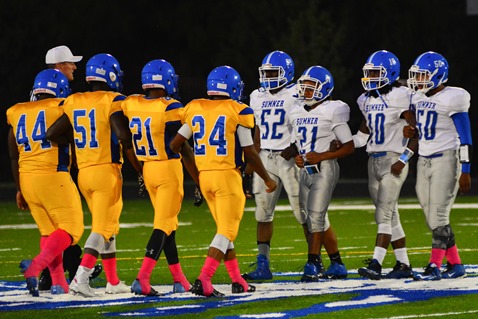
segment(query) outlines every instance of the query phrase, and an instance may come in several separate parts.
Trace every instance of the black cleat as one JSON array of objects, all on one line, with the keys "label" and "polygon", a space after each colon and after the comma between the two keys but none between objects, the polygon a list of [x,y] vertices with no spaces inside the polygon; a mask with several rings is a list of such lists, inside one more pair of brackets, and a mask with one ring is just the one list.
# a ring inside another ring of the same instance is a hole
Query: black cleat
[{"label": "black cleat", "polygon": [[103,269],[102,265],[100,264],[98,264],[94,266],[94,270],[93,271],[91,275],[90,273],[89,279],[91,280],[97,278],[101,273]]},{"label": "black cleat", "polygon": [[210,297],[214,297],[218,298],[225,297],[225,294],[222,293],[214,289],[213,288],[213,292],[209,295],[206,296],[204,293],[203,288],[202,282],[198,279],[196,279],[196,280],[192,286],[191,287],[190,292],[197,295],[201,296]]},{"label": "black cleat", "polygon": [[[245,292],[244,288],[240,283],[236,282],[235,282],[233,283],[232,284],[232,293],[234,294],[243,293]],[[248,288],[247,292],[251,293],[256,291],[256,287],[250,284],[248,284]]]},{"label": "black cleat", "polygon": [[45,291],[50,290],[52,285],[52,281],[50,273],[48,268],[46,268],[41,272],[38,285],[38,289],[41,291]]},{"label": "black cleat", "polygon": [[142,291],[142,289],[140,283],[138,279],[136,279],[133,283],[131,287],[131,292],[135,294],[136,295],[143,295],[148,297],[152,297],[161,296],[164,295],[160,293],[151,287],[150,286],[150,291],[148,294],[144,294]]}]

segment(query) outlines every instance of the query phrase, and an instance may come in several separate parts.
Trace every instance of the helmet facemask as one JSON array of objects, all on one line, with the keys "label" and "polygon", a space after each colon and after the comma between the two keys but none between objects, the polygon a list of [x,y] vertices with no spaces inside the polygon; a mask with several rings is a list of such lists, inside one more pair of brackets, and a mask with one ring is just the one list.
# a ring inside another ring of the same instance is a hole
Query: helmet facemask
[{"label": "helmet facemask", "polygon": [[[273,89],[277,89],[287,84],[289,82],[285,76],[285,69],[281,66],[274,66],[271,64],[264,64],[259,67],[259,79],[261,86],[268,90]],[[275,76],[270,76],[270,73],[275,73]]]},{"label": "helmet facemask", "polygon": [[[311,106],[325,99],[329,94],[326,96],[322,93],[322,89],[325,84],[329,83],[328,79],[323,83],[318,80],[307,75],[305,75],[298,79],[298,91],[299,91],[298,95],[300,100],[303,100],[306,105]],[[306,94],[307,91],[312,91],[312,94],[309,98]]]},{"label": "helmet facemask", "polygon": [[387,75],[387,71],[385,67],[380,65],[376,66],[372,63],[366,63],[363,68],[363,74],[364,76],[361,81],[363,88],[367,91],[376,90],[381,88],[391,83]]}]

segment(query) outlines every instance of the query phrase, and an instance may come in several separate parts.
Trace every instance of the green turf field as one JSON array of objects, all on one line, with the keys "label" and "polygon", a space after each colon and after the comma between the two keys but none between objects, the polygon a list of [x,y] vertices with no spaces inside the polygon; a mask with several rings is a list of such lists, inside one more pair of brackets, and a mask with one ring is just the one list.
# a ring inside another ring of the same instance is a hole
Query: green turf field
[{"label": "green turf field", "polygon": [[[169,293],[172,289],[172,281],[165,259],[162,255],[150,282],[161,291],[168,293],[165,298],[147,298],[118,295],[116,302],[99,297],[105,303],[100,305],[90,300],[67,299],[42,293],[50,299],[39,302],[22,290],[17,298],[8,286],[12,282],[23,283],[23,277],[19,272],[18,263],[23,259],[32,257],[38,253],[38,232],[29,213],[18,210],[13,203],[0,203],[0,318],[105,318],[125,316],[134,317],[152,316],[164,318],[250,318],[310,318],[326,316],[330,318],[414,318],[420,316],[431,318],[446,316],[457,318],[478,318],[478,239],[477,197],[458,197],[456,204],[474,204],[469,208],[459,208],[452,211],[451,220],[463,263],[471,268],[467,279],[443,280],[439,283],[392,281],[375,282],[358,279],[357,268],[364,266],[362,261],[372,256],[376,232],[372,208],[351,205],[371,205],[370,199],[342,199],[333,201],[329,212],[330,220],[337,234],[343,260],[350,271],[349,279],[344,281],[297,284],[307,257],[307,247],[301,230],[290,210],[278,211],[275,219],[271,255],[271,267],[275,275],[272,281],[257,284],[256,294],[230,295],[230,279],[222,265],[212,280],[217,289],[227,294],[226,300],[218,301],[194,296],[188,292],[177,298]],[[121,218],[122,228],[117,240],[118,272],[121,280],[131,285],[141,264],[145,246],[150,236],[153,216],[152,208],[148,200],[129,200],[125,203]],[[193,282],[199,274],[209,244],[215,232],[214,223],[205,204],[199,208],[194,207],[191,201],[185,201],[180,215],[180,226],[176,236],[182,267],[189,280]],[[406,234],[410,260],[415,270],[419,270],[427,264],[431,243],[431,235],[425,224],[420,208],[399,210]],[[253,270],[248,266],[256,260],[256,227],[253,210],[249,209],[245,212],[235,245],[242,272]],[[384,268],[392,268],[396,261],[390,249],[384,263]],[[106,285],[103,274],[93,284],[100,289]],[[401,199],[400,205],[410,205],[417,204],[416,199]],[[85,207],[85,225],[90,225],[91,218]],[[330,262],[324,251],[323,258],[326,268]],[[415,293],[417,298],[411,301],[405,298]],[[252,208],[255,202],[249,199],[246,205]],[[90,232],[87,228],[81,244]],[[472,294],[458,292],[471,289]],[[281,200],[280,205],[287,205],[287,201]],[[374,305],[373,300],[378,299],[382,300]],[[369,296],[361,297],[365,290]],[[189,310],[201,308],[199,312]],[[26,305],[24,309],[16,304]]]}]

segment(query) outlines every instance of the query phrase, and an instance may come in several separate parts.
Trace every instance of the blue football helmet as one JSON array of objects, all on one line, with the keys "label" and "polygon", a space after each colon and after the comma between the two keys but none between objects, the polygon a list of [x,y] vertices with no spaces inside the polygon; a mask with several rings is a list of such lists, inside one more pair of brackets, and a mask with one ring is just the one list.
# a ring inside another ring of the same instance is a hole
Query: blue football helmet
[{"label": "blue football helmet", "polygon": [[[297,81],[299,94],[298,92],[299,99],[304,101],[306,105],[310,106],[315,104],[324,100],[330,96],[334,88],[334,81],[332,76],[330,72],[325,68],[321,66],[312,66],[307,69]],[[313,92],[312,96],[307,97],[306,92],[308,90],[312,90]],[[313,84],[304,82],[309,81],[315,83]]]},{"label": "blue football helmet", "polygon": [[368,91],[379,89],[398,80],[400,75],[400,63],[397,57],[391,52],[384,50],[380,50],[369,56],[362,69],[364,77],[361,80],[363,88]]},{"label": "blue football helmet", "polygon": [[33,91],[34,95],[43,93],[50,94],[58,98],[66,98],[70,93],[69,81],[63,73],[58,70],[54,69],[47,69],[38,73],[34,80]]},{"label": "blue football helmet", "polygon": [[432,51],[430,51],[420,55],[409,69],[409,77],[407,81],[407,86],[413,90],[417,90],[425,93],[447,82],[448,78],[448,62],[442,55]]},{"label": "blue football helmet", "polygon": [[123,72],[120,67],[119,62],[112,55],[108,54],[97,54],[88,60],[86,67],[86,81],[97,81],[106,82],[109,87],[118,92],[121,92],[122,88],[122,84]]},{"label": "blue football helmet", "polygon": [[214,95],[229,96],[231,99],[239,101],[243,98],[242,94],[244,87],[244,83],[243,83],[239,74],[236,70],[229,66],[220,66],[211,71],[207,79],[207,95]]},{"label": "blue football helmet", "polygon": [[[268,90],[281,88],[289,83],[293,80],[294,76],[294,63],[292,59],[289,55],[284,52],[280,51],[273,51],[265,56],[259,69],[259,80],[262,87]],[[271,72],[276,73],[271,76]]]},{"label": "blue football helmet", "polygon": [[141,76],[142,84],[142,88],[145,90],[151,88],[161,88],[166,90],[168,96],[175,98],[177,98],[178,94],[178,76],[175,72],[174,68],[170,63],[163,59],[157,59],[149,62],[143,67]]}]

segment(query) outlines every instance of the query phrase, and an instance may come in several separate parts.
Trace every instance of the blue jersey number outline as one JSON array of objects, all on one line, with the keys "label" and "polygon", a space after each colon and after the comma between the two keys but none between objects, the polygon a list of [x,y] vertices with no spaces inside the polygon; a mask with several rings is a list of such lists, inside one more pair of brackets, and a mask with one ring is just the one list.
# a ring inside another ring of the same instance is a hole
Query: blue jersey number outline
[{"label": "blue jersey number outline", "polygon": [[75,144],[78,149],[84,149],[87,145],[87,128],[84,126],[79,124],[79,119],[83,117],[88,117],[89,123],[90,133],[89,148],[98,148],[99,145],[96,134],[96,111],[93,107],[87,115],[86,109],[78,109],[73,111],[73,125],[75,132],[81,135],[81,138],[75,138]]},{"label": "blue jersey number outline", "polygon": [[[430,110],[426,111],[421,109],[417,111],[417,127],[419,131],[419,139],[432,140],[435,138],[436,134],[436,126],[438,117],[438,113],[435,111]],[[425,125],[422,125],[421,120],[425,114],[426,113]]]},{"label": "blue jersey number outline", "polygon": [[[276,116],[279,115],[279,120],[271,123],[266,118],[272,114],[272,110],[270,109],[266,109],[262,110],[261,119],[261,126],[265,126],[265,130],[262,134],[262,139],[268,139],[270,133],[270,139],[280,139],[284,136],[283,135],[282,133],[277,133],[277,127],[283,125],[285,121],[285,115],[286,113],[284,109],[282,109],[276,108],[278,109],[274,109],[274,114],[272,115]],[[270,129],[270,126],[272,126],[272,129]]]},{"label": "blue jersey number outline", "polygon": [[207,138],[208,144],[211,146],[215,146],[216,150],[216,155],[221,156],[227,156],[227,141],[225,137],[226,120],[226,116],[222,115],[218,116],[210,133],[208,137],[206,137],[206,122],[205,118],[201,115],[195,115],[192,119],[191,123],[193,127],[194,153],[195,155],[202,156],[206,155],[206,145],[207,144],[203,143],[205,138]]},{"label": "blue jersey number outline", "polygon": [[28,135],[26,122],[27,114],[22,114],[19,119],[17,126],[16,135],[16,140],[18,145],[23,145],[25,153],[31,151],[31,142],[40,142],[40,148],[43,149],[51,148],[51,143],[45,138],[46,132],[46,125],[45,112],[44,110],[40,110],[36,118],[34,126],[32,131],[30,135]]},{"label": "blue jersey number outline", "polygon": [[148,152],[150,156],[157,156],[158,154],[153,141],[151,131],[151,117],[149,117],[145,120],[143,125],[141,118],[137,117],[133,117],[130,122],[129,126],[132,131],[136,128],[136,133],[133,134],[133,141],[136,155],[141,156],[146,156],[146,150],[144,146],[138,147],[138,141],[141,141],[143,138],[143,127],[146,136],[148,147]]}]

